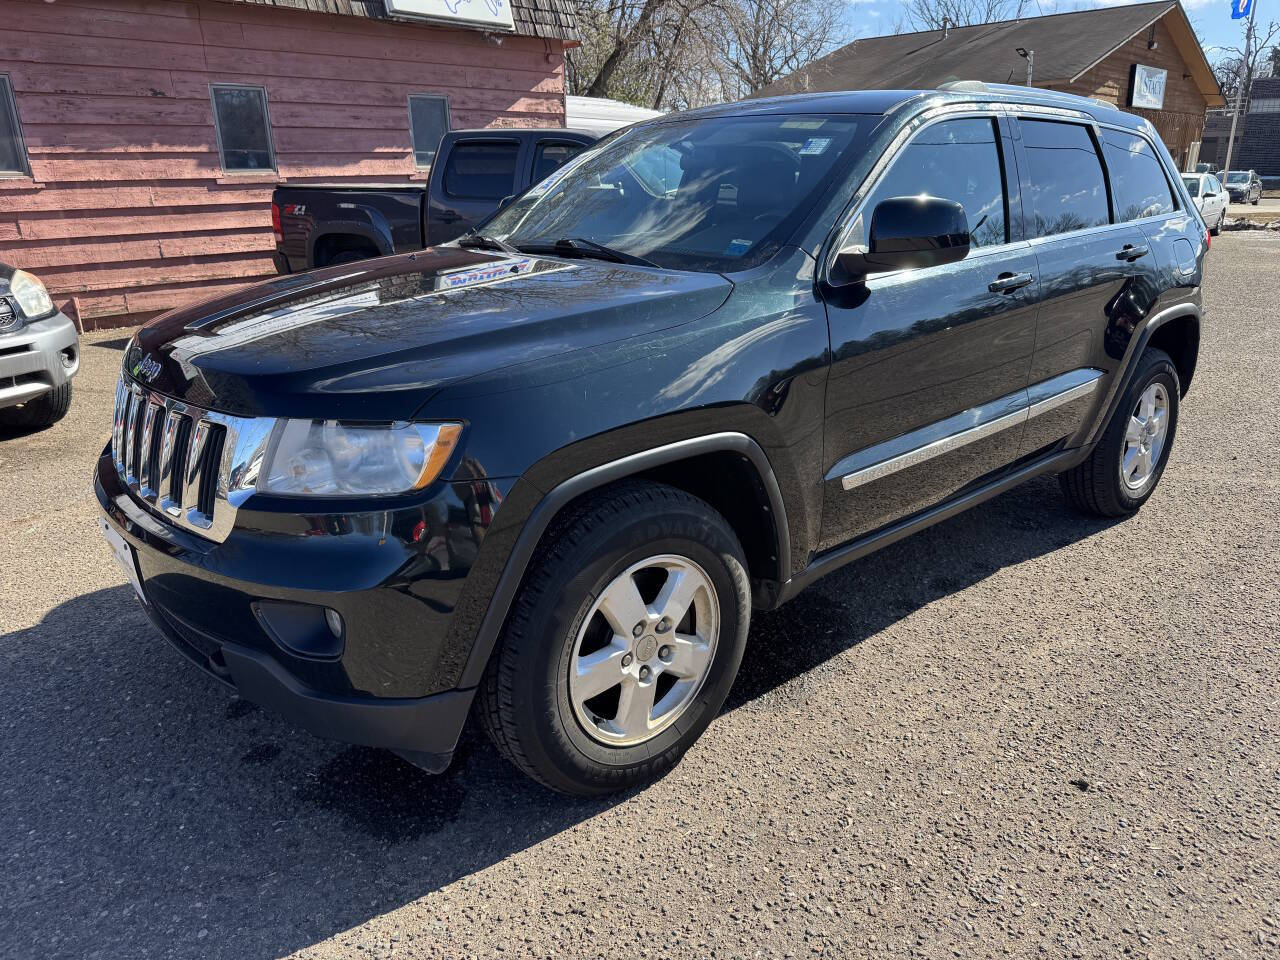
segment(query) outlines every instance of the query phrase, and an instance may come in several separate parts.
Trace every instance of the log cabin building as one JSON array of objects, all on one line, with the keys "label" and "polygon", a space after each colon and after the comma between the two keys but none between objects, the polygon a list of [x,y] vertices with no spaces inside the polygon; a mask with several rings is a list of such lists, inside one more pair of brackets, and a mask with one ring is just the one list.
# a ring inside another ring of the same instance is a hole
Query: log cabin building
[{"label": "log cabin building", "polygon": [[1151,120],[1182,170],[1203,132],[1207,108],[1223,106],[1224,97],[1183,7],[1175,0],[1156,2],[1093,9],[963,27],[857,40],[759,92],[758,97],[812,91],[933,88],[948,82],[964,80],[1026,84],[1030,62],[1032,85],[1097,98]]},{"label": "log cabin building", "polygon": [[45,280],[55,300],[86,329],[134,324],[163,310],[274,274],[270,194],[277,183],[426,180],[438,138],[448,129],[500,126],[564,126],[564,52],[577,38],[572,0],[0,0],[0,260],[30,270]]}]

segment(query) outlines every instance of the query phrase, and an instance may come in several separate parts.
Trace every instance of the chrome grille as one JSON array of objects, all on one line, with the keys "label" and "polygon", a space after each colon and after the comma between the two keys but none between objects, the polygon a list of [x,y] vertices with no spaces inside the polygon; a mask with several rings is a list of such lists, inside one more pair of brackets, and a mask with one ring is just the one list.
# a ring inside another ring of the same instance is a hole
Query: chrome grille
[{"label": "chrome grille", "polygon": [[18,315],[7,299],[0,296],[0,332],[10,332],[18,327],[20,322]]},{"label": "chrome grille", "polygon": [[219,543],[230,534],[238,507],[253,493],[274,422],[272,418],[243,418],[212,411],[150,391],[122,376],[116,390],[111,447],[115,469],[139,501],[169,522]]}]

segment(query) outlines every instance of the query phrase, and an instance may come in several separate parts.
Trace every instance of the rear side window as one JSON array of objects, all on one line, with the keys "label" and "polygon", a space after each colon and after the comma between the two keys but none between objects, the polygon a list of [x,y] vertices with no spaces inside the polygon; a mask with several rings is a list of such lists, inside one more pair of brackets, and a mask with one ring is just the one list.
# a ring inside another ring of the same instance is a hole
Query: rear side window
[{"label": "rear side window", "polygon": [[905,149],[876,188],[871,200],[865,207],[868,223],[876,202],[893,197],[927,195],[960,203],[964,208],[968,221],[972,245],[977,247],[1001,244],[1007,242],[1007,224],[1005,190],[1000,153],[993,120],[984,118],[964,118],[940,122],[925,129]]},{"label": "rear side window", "polygon": [[531,183],[539,182],[560,166],[576,155],[583,149],[583,145],[574,143],[562,142],[540,142],[537,146],[533,163]]},{"label": "rear side window", "polygon": [[449,196],[470,199],[500,200],[514,193],[517,158],[520,144],[514,141],[456,141],[448,156],[444,176],[444,190]]},{"label": "rear side window", "polygon": [[10,79],[7,75],[0,74],[0,175],[9,174],[17,174],[24,175],[28,173],[27,159]]},{"label": "rear side window", "polygon": [[1103,135],[1103,150],[1111,180],[1117,220],[1124,222],[1171,213],[1176,209],[1171,191],[1162,167],[1151,146],[1143,138],[1113,130],[1104,130]]},{"label": "rear side window", "polygon": [[1109,215],[1107,192],[1101,164],[1090,129],[1078,124],[1052,121],[1022,120],[1020,126],[1029,166],[1031,219],[1028,226],[1030,237],[1042,237],[1109,224]]},{"label": "rear side window", "polygon": [[255,86],[213,84],[210,89],[223,171],[247,171],[274,170],[275,165],[272,146],[265,88]]},{"label": "rear side window", "polygon": [[416,168],[429,168],[434,161],[440,140],[449,129],[450,124],[448,99],[444,97],[424,95],[409,95],[409,116]]}]

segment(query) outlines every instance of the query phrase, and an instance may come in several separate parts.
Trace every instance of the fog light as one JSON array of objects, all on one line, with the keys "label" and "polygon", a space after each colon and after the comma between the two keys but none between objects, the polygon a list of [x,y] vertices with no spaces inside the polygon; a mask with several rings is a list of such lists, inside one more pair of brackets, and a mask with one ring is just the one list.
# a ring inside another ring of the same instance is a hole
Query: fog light
[{"label": "fog light", "polygon": [[316,605],[299,604],[282,601],[262,600],[252,603],[251,608],[263,630],[282,649],[295,656],[318,659],[336,659],[342,655],[345,644],[343,620],[337,611]]},{"label": "fog light", "polygon": [[325,619],[329,629],[335,638],[342,639],[344,628],[342,617],[337,611],[330,608],[325,608]]},{"label": "fog light", "polygon": [[61,351],[61,362],[64,369],[70,369],[74,367],[77,361],[75,349],[69,347]]}]

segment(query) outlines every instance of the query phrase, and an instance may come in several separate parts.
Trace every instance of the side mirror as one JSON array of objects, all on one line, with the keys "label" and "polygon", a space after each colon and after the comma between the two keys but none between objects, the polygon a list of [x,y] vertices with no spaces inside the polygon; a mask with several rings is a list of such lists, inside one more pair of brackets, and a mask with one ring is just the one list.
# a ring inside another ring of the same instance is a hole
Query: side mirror
[{"label": "side mirror", "polygon": [[1208,199],[1213,198],[1217,196],[1217,194],[1213,192],[1208,192],[1203,194],[1203,199]]},{"label": "side mirror", "polygon": [[890,198],[878,202],[871,215],[866,249],[850,248],[839,253],[836,259],[837,266],[850,280],[862,278],[871,273],[935,266],[960,261],[968,254],[971,240],[966,215],[961,204],[941,198],[923,196]]},{"label": "side mirror", "polygon": [[508,195],[501,199],[498,204],[498,209],[500,210],[504,208],[508,205],[515,199],[515,195]]}]

